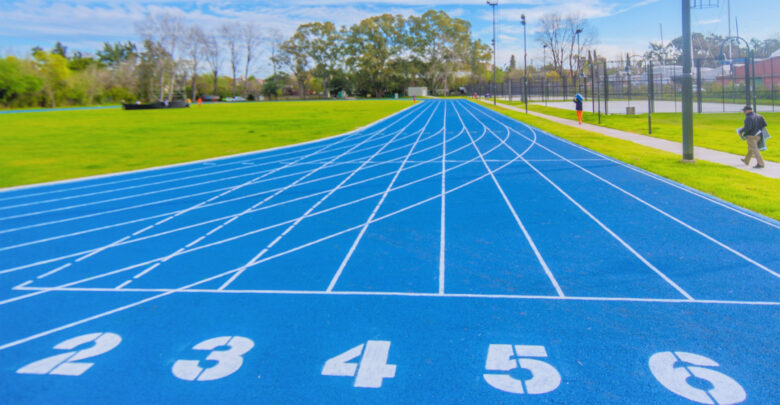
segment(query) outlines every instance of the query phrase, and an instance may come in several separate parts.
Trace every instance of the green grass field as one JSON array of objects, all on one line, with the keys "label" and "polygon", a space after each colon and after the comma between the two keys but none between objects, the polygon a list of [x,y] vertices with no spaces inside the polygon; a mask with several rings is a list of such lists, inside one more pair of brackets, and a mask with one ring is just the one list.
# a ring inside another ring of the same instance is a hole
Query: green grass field
[{"label": "green grass field", "polygon": [[[740,140],[736,134],[735,129],[742,126],[744,115],[740,113],[725,113],[721,114],[694,114],[694,145],[744,156],[747,150],[745,142]],[[681,113],[657,113],[652,115],[653,132],[650,136],[679,142],[682,142]],[[647,114],[629,116],[620,114],[601,116],[601,125],[607,127],[645,135],[648,135]],[[529,104],[529,110],[553,116],[569,119],[577,120],[573,111],[562,109]],[[780,137],[768,140],[768,150],[761,153],[766,160],[780,161]],[[771,132],[773,127],[777,127],[780,135],[780,112],[761,113],[767,120]],[[589,123],[598,125],[598,115],[587,111],[583,115],[583,121]],[[512,101],[501,101],[506,104],[523,107],[522,102]]]},{"label": "green grass field", "polygon": [[7,114],[0,116],[0,187],[35,183],[158,166],[281,146],[340,134],[368,124],[411,105],[411,101],[378,100],[374,101],[331,101],[212,104],[186,109],[126,111],[120,109]]},{"label": "green grass field", "polygon": [[710,194],[727,201],[773,218],[780,220],[780,179],[768,178],[723,165],[701,161],[694,164],[681,163],[679,155],[647,147],[630,142],[571,127],[533,116],[499,107],[478,103],[506,115],[606,155]]}]

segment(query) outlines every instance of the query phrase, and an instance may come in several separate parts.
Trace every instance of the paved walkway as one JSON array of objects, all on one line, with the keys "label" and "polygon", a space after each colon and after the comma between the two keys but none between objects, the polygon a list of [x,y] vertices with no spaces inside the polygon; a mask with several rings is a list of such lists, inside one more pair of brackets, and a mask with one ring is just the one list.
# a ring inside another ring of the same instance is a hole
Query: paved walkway
[{"label": "paved walkway", "polygon": [[[580,126],[576,121],[548,115],[529,110],[529,114],[561,124],[602,134],[611,137],[627,140],[645,146],[669,152],[681,154],[682,148],[681,143],[667,140],[585,123]],[[754,169],[755,160],[751,161],[751,166],[746,166],[739,160],[745,157],[729,153],[700,147],[694,147],[694,159],[717,163],[771,178],[780,178],[780,163],[765,161],[765,169]],[[500,107],[524,113],[524,109],[499,103]],[[480,100],[491,105],[488,101]]]}]

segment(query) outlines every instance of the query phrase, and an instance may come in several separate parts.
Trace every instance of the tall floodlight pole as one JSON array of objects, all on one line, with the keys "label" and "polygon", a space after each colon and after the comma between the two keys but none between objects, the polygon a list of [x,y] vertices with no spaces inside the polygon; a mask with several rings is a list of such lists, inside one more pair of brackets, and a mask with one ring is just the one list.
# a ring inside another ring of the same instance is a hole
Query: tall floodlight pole
[{"label": "tall floodlight pole", "polygon": [[691,0],[682,0],[682,42],[683,52],[682,97],[682,119],[683,141],[683,149],[682,158],[683,162],[694,162],[693,133],[693,99],[692,76],[692,51],[691,22]]},{"label": "tall floodlight pole", "polygon": [[528,112],[528,101],[527,84],[528,86],[527,79],[527,62],[526,39],[526,19],[524,13],[521,16],[521,23],[523,26],[524,35],[523,33],[524,45],[524,61],[523,84],[523,88],[525,111],[527,115]]},{"label": "tall floodlight pole", "polygon": [[[581,64],[580,51],[581,53],[580,44],[580,34],[582,33],[583,29],[580,28],[576,30],[575,34],[577,38],[577,71],[576,75],[578,79],[581,73]],[[578,82],[577,91],[579,92],[580,88],[579,87],[579,80]]]},{"label": "tall floodlight pole", "polygon": [[493,100],[495,106],[496,104],[496,96],[495,92],[496,88],[496,41],[495,16],[495,8],[498,4],[498,0],[487,0],[487,4],[492,7],[493,21],[493,37],[492,41],[493,49]]}]

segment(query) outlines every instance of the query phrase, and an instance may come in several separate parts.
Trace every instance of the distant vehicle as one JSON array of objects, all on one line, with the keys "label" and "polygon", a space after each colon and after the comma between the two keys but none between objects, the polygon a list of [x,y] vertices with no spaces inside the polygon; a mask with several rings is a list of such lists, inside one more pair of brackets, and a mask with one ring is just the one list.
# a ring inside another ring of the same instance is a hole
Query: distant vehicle
[{"label": "distant vehicle", "polygon": [[206,95],[201,97],[204,102],[216,102],[221,100],[220,96],[216,95]]},{"label": "distant vehicle", "polygon": [[238,96],[234,97],[230,97],[223,99],[223,101],[228,102],[242,102],[247,101],[245,98]]}]

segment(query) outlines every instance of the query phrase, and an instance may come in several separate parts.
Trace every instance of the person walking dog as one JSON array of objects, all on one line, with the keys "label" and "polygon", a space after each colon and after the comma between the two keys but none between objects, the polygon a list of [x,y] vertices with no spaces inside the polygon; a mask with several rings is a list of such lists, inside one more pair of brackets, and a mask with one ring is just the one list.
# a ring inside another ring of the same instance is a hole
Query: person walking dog
[{"label": "person walking dog", "polygon": [[573,101],[575,104],[577,117],[578,119],[579,125],[582,125],[583,119],[583,98],[581,94],[577,93]]},{"label": "person walking dog", "polygon": [[761,115],[754,113],[752,107],[746,105],[742,110],[745,115],[744,126],[738,130],[739,135],[747,142],[748,147],[748,151],[744,159],[741,159],[745,165],[749,165],[752,158],[755,157],[757,161],[755,168],[764,168],[764,161],[760,152],[760,148],[766,149],[765,144],[764,130],[767,126],[765,119]]}]

